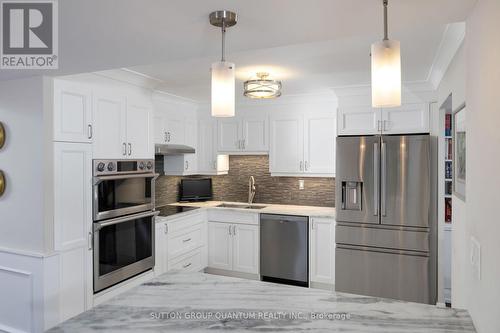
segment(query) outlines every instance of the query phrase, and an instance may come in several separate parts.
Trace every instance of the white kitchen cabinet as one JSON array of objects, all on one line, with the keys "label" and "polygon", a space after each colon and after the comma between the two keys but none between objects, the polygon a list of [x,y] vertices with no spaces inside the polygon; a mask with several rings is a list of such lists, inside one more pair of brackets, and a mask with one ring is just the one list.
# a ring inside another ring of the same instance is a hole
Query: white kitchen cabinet
[{"label": "white kitchen cabinet", "polygon": [[208,221],[208,267],[218,269],[243,273],[259,274],[259,226],[239,223],[231,223]]},{"label": "white kitchen cabinet", "polygon": [[208,221],[208,267],[226,270],[232,270],[233,264],[233,241],[231,232],[232,224]]},{"label": "white kitchen cabinet", "polygon": [[337,113],[338,135],[365,135],[380,134],[382,117],[380,109],[374,109],[370,106],[355,106],[353,107],[343,107],[339,108]]},{"label": "white kitchen cabinet", "polygon": [[232,229],[233,235],[233,264],[232,271],[256,274],[259,273],[259,230],[259,226],[255,225],[235,224]]},{"label": "white kitchen cabinet", "polygon": [[93,148],[94,159],[122,159],[127,157],[127,134],[126,103],[125,98],[120,95],[109,93],[94,92],[93,99],[94,140]]},{"label": "white kitchen cabinet", "polygon": [[261,112],[251,114],[218,120],[218,131],[217,149],[220,153],[239,154],[266,154],[269,150],[269,122],[267,113]]},{"label": "white kitchen cabinet", "polygon": [[423,133],[429,133],[430,129],[429,107],[429,103],[407,103],[399,107],[378,109],[371,108],[370,106],[363,106],[343,107],[339,108],[337,120],[338,124],[338,135],[362,135],[385,134],[400,134]]},{"label": "white kitchen cabinet", "polygon": [[313,113],[292,113],[290,114],[282,113],[271,115],[270,171],[273,175],[282,176],[310,176],[333,177],[335,174],[335,113]]},{"label": "white kitchen cabinet", "polygon": [[71,143],[55,142],[54,147],[54,249],[59,252],[59,261],[60,269],[59,274],[60,287],[59,300],[61,312],[61,320],[65,320],[78,314],[92,307],[93,284],[92,273],[92,182],[92,145],[81,143]]},{"label": "white kitchen cabinet", "polygon": [[55,141],[73,142],[88,143],[92,142],[93,131],[92,112],[92,96],[90,88],[82,84],[61,80],[54,80],[53,121],[54,126],[53,139]]},{"label": "white kitchen cabinet", "polygon": [[335,143],[336,137],[334,133],[336,126],[336,119],[335,115],[331,113],[317,114],[312,113],[304,115],[304,172],[311,174],[326,174],[335,175]]},{"label": "white kitchen cabinet", "polygon": [[144,99],[128,98],[127,101],[126,111],[127,125],[126,130],[128,146],[128,157],[136,159],[150,159],[154,157],[153,133],[152,128],[153,111],[150,101]]},{"label": "white kitchen cabinet", "polygon": [[93,146],[95,159],[149,159],[154,157],[153,138],[152,127],[153,115],[150,102],[145,98],[126,97],[119,92],[106,92],[94,91],[93,111],[94,127],[94,142]]},{"label": "white kitchen cabinet", "polygon": [[154,271],[156,276],[160,275],[167,272],[168,268],[167,239],[168,230],[168,226],[166,222],[157,222],[155,225],[155,262]]},{"label": "white kitchen cabinet", "polygon": [[312,217],[310,221],[310,281],[323,284],[333,285],[335,277],[335,222],[333,219],[325,218],[320,218]]},{"label": "white kitchen cabinet", "polygon": [[382,109],[382,130],[384,134],[398,134],[421,133],[430,133],[430,122],[429,117],[430,107],[428,103],[415,103],[413,104],[405,104],[399,107]]},{"label": "white kitchen cabinet", "polygon": [[270,157],[270,173],[288,173],[293,174],[302,173],[304,169],[303,162],[304,125],[303,114],[293,114],[280,113],[271,116],[271,134]]},{"label": "white kitchen cabinet", "polygon": [[198,140],[197,151],[198,165],[198,173],[204,175],[216,175],[227,174],[229,167],[229,159],[228,155],[218,154],[216,149],[217,143],[217,121],[210,119],[200,119],[198,122]]},{"label": "white kitchen cabinet", "polygon": [[186,121],[184,117],[176,113],[170,112],[166,114],[165,125],[166,139],[166,143],[171,144],[186,144],[185,139],[186,141]]}]

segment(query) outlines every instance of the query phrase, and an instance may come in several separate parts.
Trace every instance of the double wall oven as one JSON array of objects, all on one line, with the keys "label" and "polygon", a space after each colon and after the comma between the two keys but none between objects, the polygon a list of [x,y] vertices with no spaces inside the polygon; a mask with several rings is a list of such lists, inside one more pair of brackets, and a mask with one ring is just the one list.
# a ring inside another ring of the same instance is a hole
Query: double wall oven
[{"label": "double wall oven", "polygon": [[157,176],[154,172],[154,160],[93,160],[93,263],[94,289],[95,293],[150,269],[154,268],[154,221],[157,214],[154,203],[155,197],[155,180]]}]

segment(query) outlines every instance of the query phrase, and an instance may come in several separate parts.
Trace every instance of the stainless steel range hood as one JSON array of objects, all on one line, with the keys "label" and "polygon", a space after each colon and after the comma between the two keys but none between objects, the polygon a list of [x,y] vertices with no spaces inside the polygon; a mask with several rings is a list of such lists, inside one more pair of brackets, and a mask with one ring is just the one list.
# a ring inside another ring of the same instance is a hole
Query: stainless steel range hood
[{"label": "stainless steel range hood", "polygon": [[190,154],[195,153],[195,148],[188,146],[184,145],[170,144],[155,144],[155,155],[175,155]]}]

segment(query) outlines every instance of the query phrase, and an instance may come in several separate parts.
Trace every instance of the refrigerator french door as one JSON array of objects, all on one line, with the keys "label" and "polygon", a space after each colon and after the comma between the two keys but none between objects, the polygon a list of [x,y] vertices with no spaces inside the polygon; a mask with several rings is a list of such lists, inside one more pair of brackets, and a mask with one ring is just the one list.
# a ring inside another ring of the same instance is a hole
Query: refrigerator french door
[{"label": "refrigerator french door", "polygon": [[436,226],[437,220],[435,204],[435,158],[434,138],[427,135],[408,135],[404,136],[375,136],[341,137],[337,138],[336,210],[336,290],[346,292],[432,304],[436,303],[436,243]]}]

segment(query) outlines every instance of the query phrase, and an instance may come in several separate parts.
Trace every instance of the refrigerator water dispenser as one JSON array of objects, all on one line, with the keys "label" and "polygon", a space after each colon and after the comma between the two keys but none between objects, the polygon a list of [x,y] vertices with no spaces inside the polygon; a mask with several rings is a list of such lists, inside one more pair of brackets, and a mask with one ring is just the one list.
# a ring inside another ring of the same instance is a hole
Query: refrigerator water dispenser
[{"label": "refrigerator water dispenser", "polygon": [[362,200],[362,182],[352,181],[342,181],[342,210],[357,210],[361,211],[362,209],[361,198]]}]

